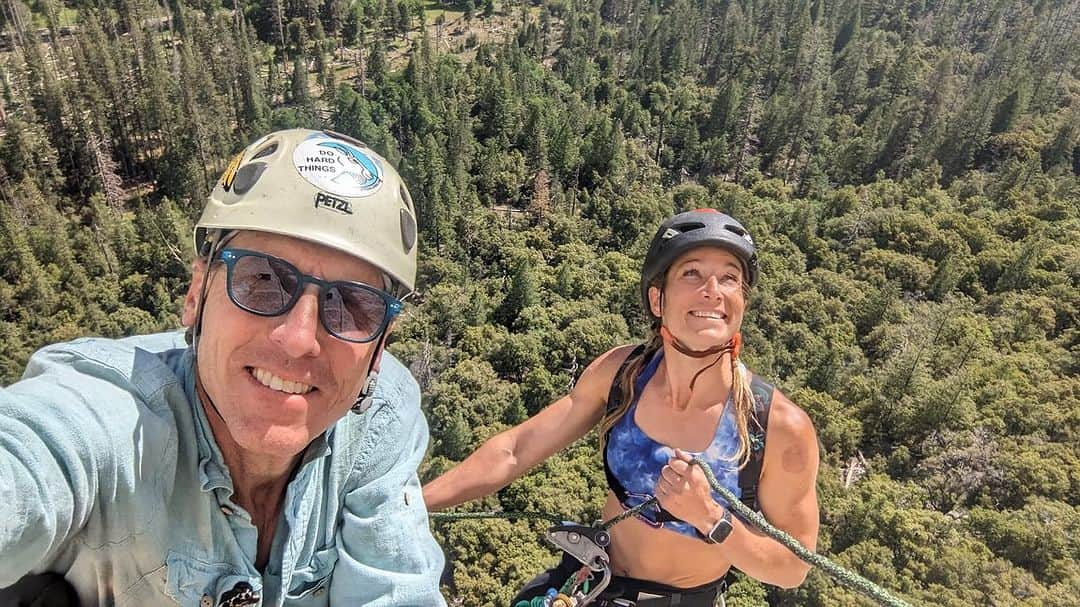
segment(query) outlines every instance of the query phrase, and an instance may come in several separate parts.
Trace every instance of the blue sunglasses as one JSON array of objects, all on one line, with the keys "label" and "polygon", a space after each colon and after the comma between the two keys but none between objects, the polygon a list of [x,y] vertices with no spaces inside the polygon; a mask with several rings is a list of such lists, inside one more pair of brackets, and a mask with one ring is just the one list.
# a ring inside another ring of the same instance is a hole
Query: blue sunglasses
[{"label": "blue sunglasses", "polygon": [[381,290],[360,282],[344,281],[326,281],[304,273],[285,260],[259,252],[226,247],[218,256],[227,267],[227,293],[231,301],[241,309],[260,316],[273,317],[288,313],[299,299],[307,284],[315,284],[319,289],[319,319],[327,332],[337,338],[354,343],[367,343],[379,337],[402,308],[401,301]]}]

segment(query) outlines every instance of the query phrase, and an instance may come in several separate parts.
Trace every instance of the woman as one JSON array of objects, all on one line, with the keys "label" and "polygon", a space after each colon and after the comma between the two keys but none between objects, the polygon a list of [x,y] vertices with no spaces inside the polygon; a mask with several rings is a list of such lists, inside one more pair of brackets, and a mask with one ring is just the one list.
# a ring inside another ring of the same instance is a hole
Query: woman
[{"label": "woman", "polygon": [[[652,336],[644,347],[619,346],[592,361],[571,392],[528,420],[488,440],[470,457],[423,488],[429,510],[438,510],[493,493],[600,424],[605,468],[610,488],[602,514],[606,521],[655,495],[661,508],[648,508],[611,528],[609,555],[615,577],[602,597],[611,605],[630,603],[609,602],[619,597],[640,606],[691,605],[713,606],[722,595],[724,576],[732,566],[762,582],[783,587],[798,586],[810,567],[774,540],[755,531],[730,512],[725,501],[712,491],[702,470],[690,462],[693,454],[701,454],[724,486],[810,549],[816,547],[818,512],[815,483],[819,459],[815,432],[808,416],[781,393],[754,376],[739,362],[740,330],[748,294],[758,279],[757,255],[751,235],[733,218],[709,208],[678,214],[662,223],[650,245],[641,278],[642,302],[653,321]],[[581,566],[567,555],[559,566],[533,579],[513,601],[512,606],[560,586]]]}]

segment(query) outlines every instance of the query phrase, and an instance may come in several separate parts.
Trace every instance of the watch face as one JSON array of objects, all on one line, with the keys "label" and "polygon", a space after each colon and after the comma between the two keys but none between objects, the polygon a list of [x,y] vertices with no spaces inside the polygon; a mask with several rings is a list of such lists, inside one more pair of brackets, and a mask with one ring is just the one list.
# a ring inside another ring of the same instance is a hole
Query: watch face
[{"label": "watch face", "polygon": [[731,516],[729,511],[725,511],[723,516],[712,529],[709,534],[709,539],[714,543],[720,543],[724,541],[731,532],[733,528],[731,521]]}]

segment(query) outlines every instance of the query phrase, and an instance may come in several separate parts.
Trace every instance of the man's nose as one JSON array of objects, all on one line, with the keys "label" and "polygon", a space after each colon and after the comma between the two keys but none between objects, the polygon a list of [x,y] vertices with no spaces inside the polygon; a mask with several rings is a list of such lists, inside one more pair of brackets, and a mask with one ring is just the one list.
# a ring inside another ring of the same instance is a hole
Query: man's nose
[{"label": "man's nose", "polygon": [[274,329],[271,335],[272,341],[280,345],[289,356],[295,358],[300,358],[308,356],[317,356],[321,351],[321,346],[319,342],[319,290],[315,285],[306,285],[305,290],[291,309],[280,318],[280,322]]}]

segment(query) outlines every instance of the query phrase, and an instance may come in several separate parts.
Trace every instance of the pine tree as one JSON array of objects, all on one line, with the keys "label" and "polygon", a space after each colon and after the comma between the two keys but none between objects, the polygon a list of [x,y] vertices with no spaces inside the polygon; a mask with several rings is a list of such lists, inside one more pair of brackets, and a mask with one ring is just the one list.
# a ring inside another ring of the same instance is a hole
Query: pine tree
[{"label": "pine tree", "polygon": [[389,66],[386,57],[385,47],[381,39],[377,38],[368,55],[368,60],[366,74],[375,87],[381,87],[388,76],[389,70]]},{"label": "pine tree", "polygon": [[394,29],[404,40],[411,28],[412,17],[410,13],[409,4],[407,0],[403,0],[397,3],[394,19]]},{"label": "pine tree", "polygon": [[4,197],[0,209],[0,240],[7,243],[8,250],[0,262],[0,275],[14,286],[18,307],[8,312],[7,319],[25,322],[35,318],[38,313],[50,314],[56,298],[54,287],[31,247],[27,236],[32,230],[32,224],[18,222],[12,212],[20,205],[44,206],[40,192],[30,180],[24,180],[14,187],[0,186],[0,196]]},{"label": "pine tree", "polygon": [[36,124],[25,122],[16,115],[12,114],[6,118],[4,135],[0,145],[0,167],[7,179],[17,182],[27,179],[33,179],[41,189],[48,190],[58,186],[61,176],[53,149],[50,145],[42,128]]},{"label": "pine tree", "polygon": [[[266,92],[262,89],[258,63],[256,59],[256,47],[258,43],[253,37],[246,24],[246,20],[241,20],[238,33],[240,57],[237,76],[237,84],[239,88],[242,103],[239,115],[239,124],[247,139],[266,130],[269,111],[266,99]],[[276,70],[272,62],[268,70],[271,74]]]},{"label": "pine tree", "polygon": [[297,54],[293,62],[292,79],[290,89],[290,102],[294,105],[305,106],[309,105],[311,101],[309,89],[306,55],[302,52]]}]

